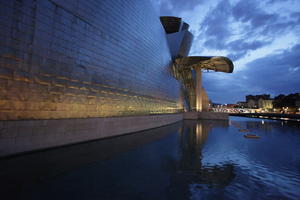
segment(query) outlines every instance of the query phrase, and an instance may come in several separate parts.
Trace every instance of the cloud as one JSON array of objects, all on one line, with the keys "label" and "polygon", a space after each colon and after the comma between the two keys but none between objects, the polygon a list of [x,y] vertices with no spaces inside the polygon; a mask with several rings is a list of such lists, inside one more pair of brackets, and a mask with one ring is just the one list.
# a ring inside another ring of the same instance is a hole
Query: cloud
[{"label": "cloud", "polygon": [[290,17],[296,20],[294,21],[297,23],[299,23],[300,21],[300,12],[294,12],[290,14]]},{"label": "cloud", "polygon": [[224,0],[219,3],[215,8],[208,13],[201,24],[200,29],[202,33],[197,39],[201,39],[205,38],[204,46],[209,48],[218,49],[224,49],[225,47],[225,43],[228,38],[231,34],[229,28],[230,19],[229,18],[231,14],[231,6],[228,0]]},{"label": "cloud", "polygon": [[[298,24],[297,19],[295,19],[295,15],[298,15],[298,13],[294,13],[294,16],[286,16],[286,12],[278,12],[280,9],[279,5],[276,6],[276,2],[283,2],[281,1],[274,1],[272,5],[276,7],[277,12],[270,12],[264,8],[271,5],[262,5],[257,1],[244,1],[242,0],[233,6],[232,11],[233,16],[235,21],[240,22],[245,24],[249,24],[244,31],[248,35],[245,35],[249,38],[262,37],[272,39],[276,38],[279,34],[283,34],[293,28]],[[300,17],[297,16],[298,20]]]},{"label": "cloud", "polygon": [[231,3],[227,0],[221,0],[214,8],[209,11],[201,24],[200,29],[201,34],[197,38],[207,50],[224,50],[228,52],[227,55],[235,61],[243,58],[251,52],[272,44],[276,39],[294,29],[299,24],[300,18],[300,12],[295,12],[289,15],[273,12],[269,13],[262,5],[259,1],[247,1],[241,0],[236,3]]},{"label": "cloud", "polygon": [[270,42],[260,41],[246,42],[246,41],[242,39],[238,39],[238,40],[233,41],[229,43],[228,42],[228,46],[230,49],[234,49],[235,51],[247,49],[250,50],[255,50],[262,47],[263,46],[264,46]]},{"label": "cloud", "polygon": [[267,45],[271,43],[270,42],[264,41],[258,41],[248,42],[242,39],[238,39],[227,44],[226,46],[230,49],[232,53],[228,54],[228,57],[234,61],[239,59],[243,57],[251,50],[255,50]]},{"label": "cloud", "polygon": [[245,95],[250,94],[271,93],[269,94],[290,93],[299,92],[300,62],[299,64],[300,50],[300,2],[297,0],[269,0],[265,1],[253,0],[249,1],[241,0],[215,0],[211,1],[195,0],[151,0],[158,2],[159,8],[161,15],[173,15],[181,17],[190,23],[190,30],[194,35],[194,39],[191,51],[191,55],[207,55],[226,56],[234,61],[235,69],[234,74],[212,73],[204,74],[203,79],[204,85],[207,90],[209,97],[216,102],[233,103],[239,100],[243,100]]},{"label": "cloud", "polygon": [[[249,94],[249,88],[245,87],[242,83],[246,82],[248,78],[249,77],[245,77],[240,74],[233,73],[233,74],[211,73],[204,73],[203,76],[203,85],[206,90],[210,100],[211,100],[216,103],[234,103],[243,99],[246,94]],[[252,87],[252,91],[256,91],[259,89]]]},{"label": "cloud", "polygon": [[273,22],[277,20],[279,16],[278,15],[273,13],[271,14],[266,13],[265,11],[260,8],[258,3],[255,1],[246,1],[240,0],[232,9],[232,13],[235,20],[245,23],[249,22],[252,26],[257,28]]},{"label": "cloud", "polygon": [[183,0],[151,0],[156,7],[158,7],[159,13],[162,16],[178,16],[178,13],[190,10],[192,10],[195,6],[196,5],[203,3],[203,1],[199,0],[187,0],[189,1]]},{"label": "cloud", "polygon": [[269,4],[273,4],[279,2],[285,2],[287,0],[270,0],[266,2]]},{"label": "cloud", "polygon": [[226,56],[233,61],[239,60],[240,59],[246,56],[247,52],[248,51],[244,50],[242,51],[230,53]]},{"label": "cloud", "polygon": [[285,49],[281,51],[262,58],[257,59],[247,64],[246,69],[232,74],[205,74],[203,84],[207,90],[209,96],[212,100],[216,100],[222,103],[230,102],[233,103],[237,101],[243,100],[245,95],[250,94],[270,93],[272,95],[284,94],[300,92],[300,59],[299,61],[300,53],[300,44],[298,44],[289,49]]},{"label": "cloud", "polygon": [[241,73],[245,74],[249,77],[253,77],[249,81],[248,85],[254,84],[259,85],[262,89],[266,89],[274,94],[291,92],[295,91],[300,90],[299,85],[300,87],[300,70],[299,72],[300,62],[299,58],[300,56],[300,46],[299,44],[290,49],[285,50],[281,53],[277,54],[273,54],[256,60],[248,64],[246,70]]}]

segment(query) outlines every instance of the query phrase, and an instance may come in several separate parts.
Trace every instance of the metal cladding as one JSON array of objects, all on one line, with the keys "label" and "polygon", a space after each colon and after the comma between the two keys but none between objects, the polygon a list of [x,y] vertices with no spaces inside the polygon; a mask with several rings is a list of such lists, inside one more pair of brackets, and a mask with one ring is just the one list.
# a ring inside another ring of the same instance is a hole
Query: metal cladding
[{"label": "metal cladding", "polygon": [[232,73],[234,67],[232,61],[226,57],[223,57],[219,56],[215,57],[209,56],[211,57],[203,56],[188,56],[190,57],[178,58],[176,59],[174,64],[177,65],[178,68],[190,68],[194,66],[201,66],[202,69],[212,70],[217,72],[221,72]]},{"label": "metal cladding", "polygon": [[187,23],[183,22],[181,18],[175,17],[165,16],[161,16],[163,17],[160,17],[161,22],[167,34],[167,39],[173,60],[174,60],[179,57],[186,57],[188,54],[190,50],[193,39],[193,35],[188,31],[189,26]]},{"label": "metal cladding", "polygon": [[[29,0],[24,1],[16,0],[0,0],[0,113],[0,120],[78,118],[140,115],[158,113],[173,113],[183,111],[179,96],[180,84],[170,75],[170,67],[174,58],[187,56],[193,36],[188,31],[188,25],[182,22],[180,18],[164,23],[165,31],[148,0],[130,0],[125,2],[121,0],[89,0],[83,1],[63,0],[45,0],[41,1]],[[175,40],[172,33],[181,37]],[[170,42],[174,49],[170,51]],[[168,42],[165,30],[167,30]]]},{"label": "metal cladding", "polygon": [[[197,109],[196,96],[196,81],[192,70],[198,68],[208,70],[212,70],[218,72],[232,73],[234,68],[233,64],[231,60],[225,57],[199,56],[190,56],[188,57],[178,58],[174,61],[173,68],[173,73],[174,77],[182,83],[182,92],[184,100],[188,106],[186,106],[188,110],[193,110]],[[205,92],[204,88],[202,88],[202,100],[204,96],[205,102],[203,109],[208,109],[208,103],[207,96]]]},{"label": "metal cladding", "polygon": [[182,29],[183,23],[181,18],[170,16],[161,16],[160,19],[163,26],[167,34],[175,33],[181,31]]}]

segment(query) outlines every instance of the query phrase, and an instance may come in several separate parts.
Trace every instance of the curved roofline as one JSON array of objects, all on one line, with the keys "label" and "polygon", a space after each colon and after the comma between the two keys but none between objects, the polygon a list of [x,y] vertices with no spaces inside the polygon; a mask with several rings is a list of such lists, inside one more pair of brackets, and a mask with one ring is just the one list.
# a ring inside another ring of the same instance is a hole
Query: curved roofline
[{"label": "curved roofline", "polygon": [[223,72],[230,73],[232,73],[234,68],[233,62],[228,58],[227,57],[219,56],[190,56],[188,57],[178,58],[175,60],[175,64],[180,65],[187,67],[191,67],[191,68],[195,65],[200,65],[205,66],[202,68],[206,69]]},{"label": "curved roofline", "polygon": [[174,16],[160,16],[160,18],[172,18],[181,20],[182,18]]},{"label": "curved roofline", "polygon": [[223,56],[217,56],[212,58],[220,58],[224,60],[225,60],[225,62],[229,65],[229,69],[228,73],[232,73],[234,69],[234,65],[232,61],[228,58]]},{"label": "curved roofline", "polygon": [[182,21],[182,18],[173,16],[160,16],[160,20],[167,34],[172,33],[179,32],[184,30],[188,30],[189,28],[189,24],[185,23],[187,22]]}]

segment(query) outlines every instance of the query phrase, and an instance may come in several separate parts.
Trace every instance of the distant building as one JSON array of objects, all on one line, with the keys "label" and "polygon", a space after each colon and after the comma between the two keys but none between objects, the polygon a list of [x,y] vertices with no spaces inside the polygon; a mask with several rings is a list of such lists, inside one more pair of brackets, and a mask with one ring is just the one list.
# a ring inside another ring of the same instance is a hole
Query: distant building
[{"label": "distant building", "polygon": [[273,104],[275,108],[277,108],[281,109],[285,108],[292,112],[296,111],[299,107],[300,109],[300,93],[295,93],[293,94],[285,95],[281,94],[275,97],[274,100]]},{"label": "distant building", "polygon": [[247,95],[246,98],[247,103],[250,99],[257,100],[260,98],[266,99],[270,99],[270,95],[268,94],[264,94],[260,95]]},{"label": "distant building", "polygon": [[247,102],[244,102],[241,101],[237,102],[237,104],[238,107],[244,108],[248,107]]},{"label": "distant building", "polygon": [[239,106],[236,104],[226,104],[226,108],[235,108]]},{"label": "distant building", "polygon": [[300,107],[300,93],[292,93],[294,94],[289,94],[287,95],[281,94],[273,98],[271,98],[269,94],[255,95],[248,95],[244,98],[246,98],[246,102],[237,102],[238,107],[251,108],[271,109],[275,109],[284,110],[290,112],[295,112],[299,111]]},{"label": "distant building", "polygon": [[254,99],[250,99],[248,100],[247,101],[247,107],[250,108],[257,108],[257,103]]},{"label": "distant building", "polygon": [[297,108],[300,108],[300,100],[298,101],[296,101],[295,104]]},{"label": "distant building", "polygon": [[273,107],[273,100],[271,99],[267,99],[259,98],[258,103],[258,108],[268,109],[272,109]]},{"label": "distant building", "polygon": [[212,103],[211,106],[213,108],[218,108],[223,105],[219,103]]},{"label": "distant building", "polygon": [[271,99],[269,94],[263,94],[261,95],[247,95],[246,98],[247,107],[250,108],[258,108],[269,109],[273,108],[273,100]]}]

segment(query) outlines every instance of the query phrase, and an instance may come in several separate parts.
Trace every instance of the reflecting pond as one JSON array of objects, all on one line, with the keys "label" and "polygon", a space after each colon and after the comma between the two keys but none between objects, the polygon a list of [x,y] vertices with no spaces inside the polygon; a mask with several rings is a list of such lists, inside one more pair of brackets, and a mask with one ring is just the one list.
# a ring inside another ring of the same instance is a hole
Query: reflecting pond
[{"label": "reflecting pond", "polygon": [[[0,190],[3,199],[152,199],[250,199],[300,199],[300,123],[235,117],[231,117],[229,122],[208,120],[200,121],[189,120],[163,127],[123,136],[101,140],[24,155],[0,160]],[[244,137],[245,134],[254,134],[261,137],[258,139],[249,139]]]}]

